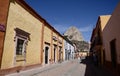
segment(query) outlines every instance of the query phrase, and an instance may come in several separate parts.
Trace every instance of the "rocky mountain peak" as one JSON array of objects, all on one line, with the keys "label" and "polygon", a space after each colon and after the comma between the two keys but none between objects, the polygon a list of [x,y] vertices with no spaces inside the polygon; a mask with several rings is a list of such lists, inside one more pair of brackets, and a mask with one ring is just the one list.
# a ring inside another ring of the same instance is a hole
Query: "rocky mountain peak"
[{"label": "rocky mountain peak", "polygon": [[66,35],[68,39],[72,41],[73,40],[80,41],[84,41],[83,37],[81,33],[78,29],[79,28],[74,27],[76,26],[72,26],[69,28],[68,29],[64,34],[65,37]]}]

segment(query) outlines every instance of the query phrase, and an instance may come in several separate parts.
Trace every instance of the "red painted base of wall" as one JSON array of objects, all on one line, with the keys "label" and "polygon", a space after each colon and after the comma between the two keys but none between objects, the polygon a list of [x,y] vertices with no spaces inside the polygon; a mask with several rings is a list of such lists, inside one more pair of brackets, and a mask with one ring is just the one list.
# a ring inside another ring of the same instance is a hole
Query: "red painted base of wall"
[{"label": "red painted base of wall", "polygon": [[2,56],[4,43],[4,37],[5,33],[0,31],[0,68],[1,66]]},{"label": "red painted base of wall", "polygon": [[36,65],[23,66],[13,67],[15,68],[2,69],[0,71],[0,76],[2,76],[13,73],[22,71],[34,68],[43,66],[40,64],[34,64]]}]

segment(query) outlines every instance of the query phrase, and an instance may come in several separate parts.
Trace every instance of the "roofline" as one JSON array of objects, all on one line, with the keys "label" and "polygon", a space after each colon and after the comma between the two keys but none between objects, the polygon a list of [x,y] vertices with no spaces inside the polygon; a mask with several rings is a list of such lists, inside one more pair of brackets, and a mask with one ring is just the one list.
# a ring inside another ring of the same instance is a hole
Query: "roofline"
[{"label": "roofline", "polygon": [[59,35],[63,38],[63,36],[53,27],[43,18],[32,8],[23,0],[16,0],[16,2],[20,5],[32,15],[44,24],[46,25],[44,26],[48,26],[48,27]]},{"label": "roofline", "polygon": [[97,24],[101,23],[101,17],[105,17],[110,16],[112,15],[100,15],[100,17],[99,15],[95,26],[92,32],[92,35],[90,41],[92,41],[94,35],[96,30],[98,29],[96,28],[100,26]]},{"label": "roofline", "polygon": [[112,15],[101,15],[98,17],[103,17],[110,16]]}]

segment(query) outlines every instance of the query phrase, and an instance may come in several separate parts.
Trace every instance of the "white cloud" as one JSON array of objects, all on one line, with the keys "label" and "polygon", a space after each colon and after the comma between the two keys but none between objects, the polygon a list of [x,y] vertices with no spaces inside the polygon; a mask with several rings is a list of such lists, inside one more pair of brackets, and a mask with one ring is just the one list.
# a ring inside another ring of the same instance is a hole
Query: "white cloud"
[{"label": "white cloud", "polygon": [[[77,27],[82,34],[84,39],[87,41],[91,40],[90,39],[90,36],[93,29],[93,26],[89,25],[90,26],[80,27],[79,28]],[[68,24],[64,25],[66,24],[62,25],[63,24],[59,25],[61,24],[57,24],[53,26],[56,30],[62,34],[71,26],[66,25]]]},{"label": "white cloud", "polygon": [[79,28],[80,32],[88,32],[93,30],[93,26],[89,25],[90,26],[82,27]]},{"label": "white cloud", "polygon": [[[70,26],[63,24],[65,25],[60,24],[62,25],[59,24],[57,24],[53,26],[56,30],[62,34],[67,30]],[[80,32],[83,32],[81,33],[86,35],[87,32],[91,32],[93,30],[93,26],[89,25],[90,26],[80,27],[78,28]]]},{"label": "white cloud", "polygon": [[69,26],[63,25],[54,25],[54,28],[59,32],[62,34],[69,28]]}]

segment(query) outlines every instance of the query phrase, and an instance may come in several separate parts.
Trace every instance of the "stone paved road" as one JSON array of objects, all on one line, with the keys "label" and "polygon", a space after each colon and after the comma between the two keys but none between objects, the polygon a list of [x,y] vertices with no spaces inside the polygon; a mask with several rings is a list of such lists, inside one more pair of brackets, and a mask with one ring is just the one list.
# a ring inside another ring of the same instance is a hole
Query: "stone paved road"
[{"label": "stone paved road", "polygon": [[7,76],[108,76],[106,75],[110,76],[114,76],[113,75],[109,73],[109,72],[104,69],[97,67],[96,67],[92,64],[91,63],[89,60],[83,60],[81,64],[78,59],[74,59],[76,60],[72,60],[57,64],[54,64],[43,67],[31,69],[32,70],[23,71],[19,73],[17,73],[6,75]]}]

